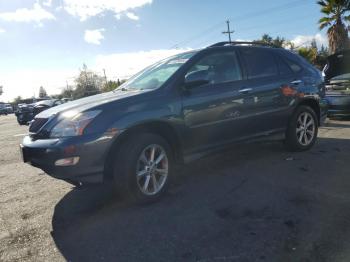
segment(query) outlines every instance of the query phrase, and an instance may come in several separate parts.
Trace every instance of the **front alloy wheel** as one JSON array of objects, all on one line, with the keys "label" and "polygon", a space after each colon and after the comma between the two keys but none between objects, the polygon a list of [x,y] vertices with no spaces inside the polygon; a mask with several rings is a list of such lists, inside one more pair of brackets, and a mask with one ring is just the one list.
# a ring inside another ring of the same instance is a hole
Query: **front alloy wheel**
[{"label": "front alloy wheel", "polygon": [[153,144],[148,146],[144,149],[139,157],[136,170],[137,184],[141,192],[147,195],[154,195],[161,191],[167,179],[168,175],[168,158],[165,150],[164,150],[161,145]]},{"label": "front alloy wheel", "polygon": [[174,165],[173,160],[173,156],[171,148],[165,139],[158,135],[150,133],[146,133],[142,134],[138,134],[127,139],[118,150],[117,159],[114,166],[114,177],[116,188],[120,193],[131,200],[134,200],[141,203],[152,202],[160,198],[166,190],[169,184],[169,179],[171,178],[172,170]]}]

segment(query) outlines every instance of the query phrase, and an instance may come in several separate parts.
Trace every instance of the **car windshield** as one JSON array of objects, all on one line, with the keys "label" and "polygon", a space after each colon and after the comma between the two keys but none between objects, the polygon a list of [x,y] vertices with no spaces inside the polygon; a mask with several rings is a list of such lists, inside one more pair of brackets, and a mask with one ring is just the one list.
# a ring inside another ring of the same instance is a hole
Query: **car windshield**
[{"label": "car windshield", "polygon": [[148,67],[139,73],[134,76],[121,86],[121,90],[139,89],[137,90],[153,89],[157,89],[167,81],[177,70],[193,56],[197,52],[186,52],[188,53],[183,53],[163,60],[159,62]]}]

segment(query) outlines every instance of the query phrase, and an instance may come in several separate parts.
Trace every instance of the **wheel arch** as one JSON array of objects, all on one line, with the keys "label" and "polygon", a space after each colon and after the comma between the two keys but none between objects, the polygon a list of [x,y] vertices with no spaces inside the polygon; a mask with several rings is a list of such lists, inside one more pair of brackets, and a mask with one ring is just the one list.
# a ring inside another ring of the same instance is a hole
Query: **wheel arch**
[{"label": "wheel arch", "polygon": [[298,104],[298,108],[300,106],[308,106],[313,109],[317,117],[318,125],[320,125],[321,121],[321,110],[319,104],[319,103],[316,99],[310,98],[305,98]]},{"label": "wheel arch", "polygon": [[150,121],[148,122],[142,123],[128,128],[116,138],[112,145],[108,151],[107,156],[105,161],[104,172],[104,180],[111,180],[113,177],[112,170],[113,172],[113,157],[119,154],[118,150],[122,144],[128,141],[131,137],[141,133],[150,133],[158,135],[162,137],[170,146],[174,155],[175,160],[178,164],[183,162],[183,154],[182,143],[180,137],[175,128],[170,124],[164,121]]}]

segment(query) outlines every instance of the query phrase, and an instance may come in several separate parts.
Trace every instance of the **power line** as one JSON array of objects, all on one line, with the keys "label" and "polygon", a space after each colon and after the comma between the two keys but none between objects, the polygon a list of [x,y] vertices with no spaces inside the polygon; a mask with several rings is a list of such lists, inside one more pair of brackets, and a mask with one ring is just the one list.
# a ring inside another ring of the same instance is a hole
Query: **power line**
[{"label": "power line", "polygon": [[[285,9],[288,8],[293,8],[298,6],[299,5],[303,5],[308,3],[307,1],[303,0],[296,0],[285,4],[279,5],[261,10],[253,12],[249,12],[245,14],[235,17],[229,19],[234,21],[238,20],[242,21],[243,20],[251,19],[252,16],[256,17],[259,16],[269,15],[272,12]],[[187,44],[198,38],[203,37],[203,35],[207,33],[217,29],[218,27],[222,26],[222,23],[228,21],[220,21],[220,22],[210,27],[198,34],[176,44],[171,46],[169,49],[178,48],[182,45]]]},{"label": "power line", "polygon": [[285,4],[279,5],[261,10],[247,13],[236,17],[232,19],[243,21],[241,20],[247,20],[252,18],[250,17],[255,17],[253,18],[260,16],[270,15],[271,12],[279,11],[284,9],[298,7],[298,5],[303,5],[308,3],[308,1],[302,0],[296,0]]},{"label": "power line", "polygon": [[184,45],[188,43],[193,41],[193,40],[204,36],[203,35],[207,34],[205,33],[211,32],[222,26],[222,25],[224,21],[220,21],[220,22],[210,27],[196,35],[191,37],[176,44],[170,47],[169,49],[179,48],[182,45]]}]

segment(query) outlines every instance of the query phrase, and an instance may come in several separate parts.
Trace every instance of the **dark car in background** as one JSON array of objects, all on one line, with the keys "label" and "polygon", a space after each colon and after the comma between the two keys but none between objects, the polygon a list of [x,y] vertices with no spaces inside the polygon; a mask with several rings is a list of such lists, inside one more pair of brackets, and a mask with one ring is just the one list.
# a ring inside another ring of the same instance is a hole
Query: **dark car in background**
[{"label": "dark car in background", "polygon": [[33,104],[20,104],[17,106],[17,110],[15,111],[15,115],[17,119],[18,124],[21,125],[26,125],[34,118],[33,113]]},{"label": "dark car in background", "polygon": [[326,99],[328,103],[328,117],[335,117],[350,116],[350,49],[348,49],[337,53],[328,57],[326,65],[323,72],[325,77],[326,85]]},{"label": "dark car in background", "polygon": [[180,54],[161,61],[145,69],[114,91],[85,98],[45,110],[36,116],[29,129],[30,134],[24,138],[21,147],[24,162],[40,168],[52,176],[75,184],[104,182],[113,183],[120,193],[142,202],[155,200],[161,196],[167,188],[170,178],[175,175],[174,168],[177,164],[186,163],[239,142],[270,138],[283,140],[288,149],[295,151],[309,150],[316,141],[318,130],[326,116],[326,105],[324,100],[325,88],[321,73],[299,56],[283,49],[260,46],[256,43],[234,43],[222,42],[204,49]]},{"label": "dark car in background", "polygon": [[0,115],[7,115],[8,113],[8,112],[4,103],[0,103]]},{"label": "dark car in background", "polygon": [[19,104],[18,109],[15,114],[17,118],[17,122],[21,125],[25,125],[29,124],[30,120],[31,122],[35,116],[41,112],[49,108],[62,104],[62,101],[58,99],[52,99],[48,100],[44,100],[36,103],[30,104]]},{"label": "dark car in background", "polygon": [[10,114],[14,113],[13,108],[11,104],[5,104],[5,108],[7,113]]}]

